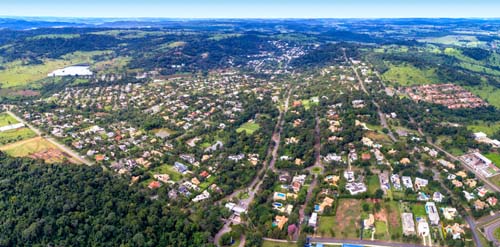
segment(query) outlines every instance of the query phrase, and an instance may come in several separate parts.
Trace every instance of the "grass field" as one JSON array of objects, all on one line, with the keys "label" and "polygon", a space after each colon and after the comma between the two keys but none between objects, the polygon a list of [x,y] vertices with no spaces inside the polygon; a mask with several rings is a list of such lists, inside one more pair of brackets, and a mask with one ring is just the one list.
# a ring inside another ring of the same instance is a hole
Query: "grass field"
[{"label": "grass field", "polygon": [[376,239],[385,240],[389,240],[390,238],[390,236],[388,234],[388,228],[385,222],[383,221],[376,221],[375,224],[375,231],[376,229],[375,237]]},{"label": "grass field", "polygon": [[174,169],[173,166],[168,165],[164,164],[166,165],[162,165],[151,170],[151,173],[154,174],[167,174],[169,175],[171,180],[175,181],[179,181],[182,177],[182,174],[181,174]]},{"label": "grass field", "polygon": [[497,132],[498,131],[500,131],[500,122],[488,122],[480,121],[476,121],[472,124],[467,126],[467,130],[468,129],[474,132],[482,132],[490,136]]},{"label": "grass field", "polygon": [[78,34],[45,34],[43,35],[39,35],[27,38],[27,40],[31,40],[48,39],[63,38],[65,39],[78,38],[81,36]]},{"label": "grass field", "polygon": [[1,132],[0,133],[0,144],[5,144],[23,140],[26,139],[31,138],[37,136],[35,135],[37,134],[30,129],[25,127],[17,129]]},{"label": "grass field", "polygon": [[0,113],[0,127],[1,127],[13,124],[19,123],[15,118],[10,115],[6,113]]},{"label": "grass field", "polygon": [[436,37],[428,38],[417,40],[421,42],[440,44],[450,45],[469,46],[476,46],[480,44],[481,43],[475,36],[463,35],[446,35],[448,36]]},{"label": "grass field", "polygon": [[379,177],[376,175],[372,175],[367,178],[368,193],[371,195],[374,195],[377,189],[380,189],[380,184]]},{"label": "grass field", "polygon": [[500,175],[496,175],[496,176],[489,178],[489,180],[498,186],[500,186]]},{"label": "grass field", "polygon": [[186,42],[181,41],[177,41],[175,42],[169,43],[168,46],[170,48],[174,48],[184,46],[186,45]]},{"label": "grass field", "polygon": [[[375,142],[385,144],[390,144],[391,142],[391,140],[388,135],[384,134],[381,129],[379,132],[369,131],[366,132],[365,136],[369,138]],[[366,126],[371,129],[371,126]],[[383,129],[382,126],[381,128]]]},{"label": "grass field", "polygon": [[386,81],[393,83],[397,83],[400,85],[405,86],[414,85],[431,84],[439,82],[439,80],[434,69],[423,70],[410,65],[406,65],[396,66],[394,65],[389,67],[391,68],[383,74],[382,73],[382,78]]},{"label": "grass field", "polygon": [[500,154],[498,153],[489,153],[484,155],[493,162],[496,166],[500,168]]},{"label": "grass field", "polygon": [[361,209],[362,200],[350,199],[341,199],[338,205],[333,228],[335,231],[336,237],[340,238],[353,239],[359,239],[360,223],[362,208]]},{"label": "grass field", "polygon": [[319,219],[319,224],[318,228],[317,233],[323,237],[334,237],[332,233],[335,232],[335,228],[334,230],[335,224],[335,216],[320,216]]},{"label": "grass field", "polygon": [[318,101],[318,97],[314,97],[310,99],[301,100],[302,104],[306,110],[309,110],[312,104],[313,105],[318,105],[318,103],[315,103]]},{"label": "grass field", "polygon": [[482,85],[484,86],[476,87],[467,87],[468,90],[477,95],[488,102],[490,104],[497,107],[498,108],[500,108],[500,89],[497,88],[492,86],[486,85]]},{"label": "grass field", "polygon": [[92,57],[98,55],[106,53],[108,51],[95,51],[93,52],[77,52],[65,55],[60,59],[52,60],[54,59],[44,59],[43,64],[35,65],[23,65],[22,61],[18,60],[4,64],[5,69],[0,71],[0,82],[2,88],[11,88],[15,87],[22,88],[33,85],[29,84],[47,77],[47,74],[57,69],[80,63],[89,63],[93,62]]},{"label": "grass field", "polygon": [[389,232],[391,233],[398,232],[402,233],[402,227],[400,209],[398,202],[394,201],[389,201],[391,202],[385,202],[383,207],[386,211],[388,214],[387,219]]},{"label": "grass field", "polygon": [[262,247],[296,247],[297,245],[293,243],[287,243],[273,242],[264,240],[263,243]]},{"label": "grass field", "polygon": [[114,72],[119,72],[125,69],[126,69],[127,64],[130,62],[131,58],[129,57],[125,57],[119,56],[121,57],[112,58],[114,59],[98,62],[91,67],[99,71],[97,72],[101,74],[102,74]]},{"label": "grass field", "polygon": [[416,203],[418,204],[413,204],[410,206],[413,214],[414,214],[415,217],[425,217],[426,215],[425,207],[424,204],[420,203]]},{"label": "grass field", "polygon": [[37,137],[29,139],[10,144],[0,147],[0,150],[5,152],[9,155],[16,157],[31,157],[36,156],[41,157],[48,163],[60,163],[67,159],[73,163],[80,163],[67,155],[66,155],[56,146],[44,138],[40,137]]},{"label": "grass field", "polygon": [[499,66],[499,58],[497,54],[492,54],[488,59],[482,60],[476,60],[470,57],[464,55],[460,50],[453,48],[448,47],[444,51],[444,53],[450,56],[454,57],[460,61],[459,66],[465,69],[476,72],[490,74],[490,75],[499,76],[500,72],[496,68],[491,66]]},{"label": "grass field", "polygon": [[256,123],[252,122],[246,122],[237,129],[237,132],[240,133],[244,131],[247,133],[245,134],[252,134],[260,128],[260,125]]}]

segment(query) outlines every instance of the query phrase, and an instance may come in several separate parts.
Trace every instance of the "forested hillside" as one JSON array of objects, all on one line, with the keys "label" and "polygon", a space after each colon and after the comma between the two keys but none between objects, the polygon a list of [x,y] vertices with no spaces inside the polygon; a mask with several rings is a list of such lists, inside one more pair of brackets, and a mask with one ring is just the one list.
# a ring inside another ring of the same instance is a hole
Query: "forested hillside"
[{"label": "forested hillside", "polygon": [[129,186],[129,180],[111,173],[105,172],[99,167],[94,167],[67,165],[44,165],[28,159],[7,158],[2,152],[0,156],[0,222],[0,246],[210,246],[209,239],[216,227],[220,210],[200,210],[200,221],[194,222],[188,219],[188,211],[184,208],[177,207],[173,205],[168,206],[165,201],[166,193],[159,192],[158,199],[152,200],[144,191],[140,191],[137,186]]}]

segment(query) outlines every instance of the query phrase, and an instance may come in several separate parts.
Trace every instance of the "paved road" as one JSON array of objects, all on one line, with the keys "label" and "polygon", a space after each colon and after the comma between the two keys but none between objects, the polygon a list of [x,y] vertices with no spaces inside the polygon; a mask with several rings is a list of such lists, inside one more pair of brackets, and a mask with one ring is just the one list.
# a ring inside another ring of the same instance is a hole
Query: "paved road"
[{"label": "paved road", "polygon": [[331,238],[311,238],[311,242],[313,243],[334,244],[351,244],[367,246],[380,247],[422,247],[424,246],[418,244],[402,243],[395,243],[379,241],[357,240],[347,240]]},{"label": "paved road", "polygon": [[477,226],[484,229],[484,233],[487,240],[490,241],[494,242],[495,246],[500,246],[500,241],[495,237],[494,233],[497,228],[500,228],[500,212],[495,212],[495,214],[491,215],[485,216],[477,220],[476,223]]},{"label": "paved road", "polygon": [[[272,144],[269,146],[266,159],[267,161],[267,157],[271,157],[271,159],[268,163],[264,162],[262,169],[258,173],[258,174],[251,183],[248,187],[236,190],[231,194],[225,197],[219,201],[225,200],[229,200],[236,196],[240,193],[245,191],[248,193],[248,197],[244,199],[240,200],[239,205],[245,209],[248,209],[249,206],[254,199],[256,194],[259,190],[262,183],[260,176],[266,169],[270,169],[275,172],[277,170],[274,166],[277,159],[278,151],[281,140],[281,132],[283,128],[284,121],[285,115],[288,110],[289,104],[289,100],[291,93],[291,89],[288,89],[287,95],[284,104],[284,108],[280,112],[280,114],[272,135]],[[214,242],[216,246],[219,246],[220,239],[225,233],[230,232],[231,228],[230,227],[231,221],[227,220],[224,225],[214,237]],[[247,237],[242,236],[245,242]]]},{"label": "paved road", "polygon": [[[380,106],[376,101],[372,99],[372,103],[376,106],[378,115],[379,115],[380,121],[382,126],[388,130],[387,136],[388,135],[394,143],[395,142],[397,141],[393,133],[388,126],[385,114],[380,110]],[[370,95],[365,86],[363,81],[360,76],[356,68],[352,63],[345,53],[345,49],[344,51],[344,56],[347,62],[351,64],[351,67],[354,72],[361,87],[361,89],[366,93],[364,94]]]},{"label": "paved road", "polygon": [[[315,118],[315,143],[314,147],[315,151],[315,162],[313,166],[307,168],[307,170],[312,171],[312,169],[317,167],[323,169],[324,171],[324,167],[321,161],[321,140],[320,123],[320,119],[316,111]],[[314,189],[318,183],[318,179],[316,175],[313,180],[308,189],[305,202],[301,207],[299,211],[299,225],[298,230],[294,236],[294,239],[297,240],[300,234],[300,228],[301,230],[300,224],[304,224],[305,215],[304,210],[305,212],[306,204],[312,199],[312,193]]]},{"label": "paved road", "polygon": [[[52,137],[51,136],[47,136],[44,138],[56,146],[64,152],[68,154],[78,161],[82,163],[83,164],[89,165],[89,166],[94,164],[90,161],[81,156],[76,152],[69,148]],[[39,129],[31,125],[24,120],[20,118],[10,111],[6,112],[20,122],[23,123],[32,130],[39,136],[43,136],[43,132]]]},{"label": "paved road", "polygon": [[485,226],[484,227],[485,234],[488,241],[492,241],[493,242],[495,246],[500,246],[500,242],[495,236],[495,230],[499,228],[500,228],[500,218],[498,218],[493,221],[489,223]]},{"label": "paved road", "polygon": [[293,89],[289,89],[286,95],[286,99],[285,100],[283,109],[280,113],[279,120],[276,126],[275,130],[275,134],[273,134],[274,148],[272,154],[272,158],[269,164],[269,169],[270,169],[274,172],[276,172],[275,164],[277,159],[278,152],[281,141],[281,134],[283,130],[283,126],[285,121],[285,116],[288,111],[289,107],[289,100]]}]

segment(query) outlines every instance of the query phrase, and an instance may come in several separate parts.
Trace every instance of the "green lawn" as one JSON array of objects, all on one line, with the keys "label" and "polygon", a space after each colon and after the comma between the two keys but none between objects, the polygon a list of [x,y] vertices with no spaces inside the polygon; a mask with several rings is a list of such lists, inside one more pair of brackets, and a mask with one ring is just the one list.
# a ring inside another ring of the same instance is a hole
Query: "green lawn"
[{"label": "green lawn", "polygon": [[317,105],[319,104],[315,102],[319,100],[318,97],[313,97],[310,99],[306,99],[301,101],[302,103],[302,104],[306,110],[309,110],[312,104],[313,105]]},{"label": "green lawn", "polygon": [[458,148],[452,148],[448,150],[450,153],[456,156],[460,156],[464,154],[464,152]]},{"label": "green lawn", "polygon": [[374,195],[377,189],[380,189],[380,184],[379,177],[376,175],[371,175],[373,176],[369,176],[367,180],[368,192],[370,195]]},{"label": "green lawn", "polygon": [[247,133],[245,134],[252,134],[260,128],[260,125],[256,123],[252,122],[246,122],[237,129],[237,132],[240,133],[244,131]]},{"label": "green lawn", "polygon": [[332,235],[332,231],[335,231],[334,226],[335,226],[334,222],[335,220],[335,216],[320,216],[319,219],[319,225],[317,233],[321,235],[323,237],[333,237]]},{"label": "green lawn", "polygon": [[309,100],[302,100],[302,102],[301,100],[302,104],[306,110],[310,109],[311,101]]},{"label": "green lawn", "polygon": [[493,162],[496,166],[500,168],[500,154],[496,153],[489,153],[484,155]]},{"label": "green lawn", "polygon": [[[263,243],[262,247],[295,247],[298,245],[295,243],[285,243],[275,242],[264,240]],[[342,246],[340,245],[335,245],[337,244],[332,245],[328,244],[323,246]]]},{"label": "green lawn", "polygon": [[213,174],[212,176],[211,176],[203,182],[202,183],[201,182],[199,186],[202,190],[206,189],[215,182],[216,178]]},{"label": "green lawn", "polygon": [[416,85],[427,84],[431,84],[439,82],[438,75],[437,77],[435,69],[429,69],[423,70],[410,65],[392,65],[389,70],[382,74],[382,78],[386,81],[393,83],[397,83],[403,86]]},{"label": "green lawn", "polygon": [[420,203],[416,204],[413,204],[410,206],[413,214],[414,214],[415,217],[425,217],[427,215],[426,213],[424,204]]},{"label": "green lawn", "polygon": [[489,178],[489,180],[498,186],[500,186],[500,175],[496,175],[496,176]]},{"label": "green lawn", "polygon": [[264,239],[262,247],[295,247],[298,246],[294,243],[287,243],[273,242],[265,240]]},{"label": "green lawn", "polygon": [[373,125],[366,123],[366,127],[371,130],[382,131],[383,127],[380,125]]},{"label": "green lawn", "polygon": [[168,165],[164,164],[166,165],[162,165],[151,170],[151,173],[154,174],[167,174],[169,175],[171,180],[175,181],[179,181],[182,177],[182,174],[181,174],[174,169],[173,166]]},{"label": "green lawn", "polygon": [[497,228],[495,231],[494,235],[497,240],[500,240],[500,228]]},{"label": "green lawn", "polygon": [[320,167],[314,167],[312,170],[313,173],[317,174],[321,174],[322,172],[322,168]]},{"label": "green lawn", "polygon": [[10,115],[6,113],[0,113],[0,127],[1,127],[13,124],[19,123],[15,118]]},{"label": "green lawn", "polygon": [[388,235],[387,226],[385,222],[381,221],[376,221],[375,224],[375,230],[376,230],[375,234],[375,238],[379,240],[390,240],[390,236]]},{"label": "green lawn", "polygon": [[18,129],[1,132],[0,133],[0,144],[5,144],[14,142],[26,139],[35,137],[37,136],[35,132],[34,133],[31,129],[24,127]]}]

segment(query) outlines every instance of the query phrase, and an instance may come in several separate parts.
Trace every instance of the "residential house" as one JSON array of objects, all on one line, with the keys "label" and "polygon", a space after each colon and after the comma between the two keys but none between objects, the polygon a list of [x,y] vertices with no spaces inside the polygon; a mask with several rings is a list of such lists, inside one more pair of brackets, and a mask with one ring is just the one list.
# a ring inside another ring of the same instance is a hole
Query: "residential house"
[{"label": "residential house", "polygon": [[205,190],[200,194],[196,196],[196,197],[192,199],[193,202],[197,202],[208,199],[209,197],[210,199],[210,193],[206,190]]},{"label": "residential house", "polygon": [[434,202],[427,202],[425,206],[426,212],[430,221],[431,225],[438,225],[440,220],[439,214],[435,204]]},{"label": "residential house", "polygon": [[433,193],[433,200],[434,202],[441,203],[443,201],[444,197],[439,191],[437,191]]},{"label": "residential house", "polygon": [[402,176],[402,181],[405,188],[413,190],[413,185],[411,177],[407,176]]},{"label": "residential house", "polygon": [[188,170],[188,168],[183,164],[179,162],[175,162],[174,165],[174,169],[178,171],[179,173],[183,174],[187,172]]},{"label": "residential house", "polygon": [[275,220],[273,225],[277,226],[281,231],[287,222],[288,220],[289,219],[285,216],[275,215]]},{"label": "residential house", "polygon": [[418,191],[419,190],[422,188],[427,186],[428,185],[428,181],[427,179],[423,179],[418,177],[416,177],[415,182],[415,187]]},{"label": "residential house", "polygon": [[309,217],[308,225],[311,227],[316,227],[317,223],[318,215],[316,212],[313,212],[310,218]]},{"label": "residential house", "polygon": [[415,229],[415,225],[412,213],[402,213],[402,216],[403,234],[407,236],[412,235],[416,234]]}]

